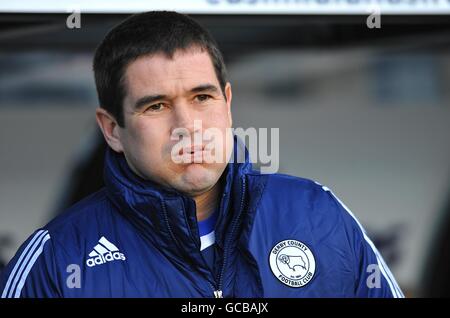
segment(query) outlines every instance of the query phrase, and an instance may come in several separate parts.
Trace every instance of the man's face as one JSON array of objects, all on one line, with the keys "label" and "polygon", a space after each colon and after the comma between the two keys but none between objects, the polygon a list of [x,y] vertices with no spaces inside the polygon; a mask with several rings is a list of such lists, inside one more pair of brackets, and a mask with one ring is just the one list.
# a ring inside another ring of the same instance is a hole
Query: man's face
[{"label": "man's face", "polygon": [[[125,121],[125,128],[118,128],[118,136],[121,148],[131,169],[139,175],[166,187],[172,188],[192,196],[199,195],[211,189],[219,179],[225,168],[232,149],[232,138],[230,128],[232,123],[230,110],[231,100],[231,86],[227,83],[224,97],[209,54],[205,51],[194,49],[176,51],[171,60],[162,54],[141,57],[128,66],[125,72],[125,87],[127,92],[123,105]],[[216,149],[209,153],[223,153],[220,159],[212,163],[199,162],[205,154],[205,144],[213,145]],[[202,136],[204,131],[213,127],[222,134],[215,134],[215,143],[208,140],[194,139],[194,134]],[[189,140],[193,148],[173,148],[176,144],[180,145],[180,139]],[[180,163],[174,160],[174,154],[183,158],[197,159],[190,163]],[[185,137],[180,138],[178,132],[184,131]],[[186,137],[186,131],[191,135]]]}]

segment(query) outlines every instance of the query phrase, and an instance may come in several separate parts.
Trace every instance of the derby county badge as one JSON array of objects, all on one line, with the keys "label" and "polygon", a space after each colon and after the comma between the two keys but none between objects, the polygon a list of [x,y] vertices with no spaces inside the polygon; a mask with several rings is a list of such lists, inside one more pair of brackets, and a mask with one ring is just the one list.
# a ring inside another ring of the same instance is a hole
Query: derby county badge
[{"label": "derby county badge", "polygon": [[288,286],[296,288],[305,286],[307,284],[311,281],[315,273],[316,265],[314,257],[310,249],[302,242],[295,240],[285,240],[276,244],[270,252],[269,261],[272,272],[282,283]]}]

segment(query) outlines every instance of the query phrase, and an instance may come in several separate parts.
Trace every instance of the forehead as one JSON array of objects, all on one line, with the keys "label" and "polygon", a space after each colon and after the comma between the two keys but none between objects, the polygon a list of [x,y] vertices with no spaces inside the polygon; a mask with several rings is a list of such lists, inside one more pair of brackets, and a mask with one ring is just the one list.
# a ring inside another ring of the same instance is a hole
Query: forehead
[{"label": "forehead", "polygon": [[127,68],[125,72],[125,83],[127,92],[127,96],[133,99],[148,94],[162,94],[167,95],[181,93],[201,84],[208,83],[219,85],[211,59],[207,51],[196,49],[191,49],[185,51],[177,50],[171,59],[162,53],[147,56],[143,56],[132,62]]}]

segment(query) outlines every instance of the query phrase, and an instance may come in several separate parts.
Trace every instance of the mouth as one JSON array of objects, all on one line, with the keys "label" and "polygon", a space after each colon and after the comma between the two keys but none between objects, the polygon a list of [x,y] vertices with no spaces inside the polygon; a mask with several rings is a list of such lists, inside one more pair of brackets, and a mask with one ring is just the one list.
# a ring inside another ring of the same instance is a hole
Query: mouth
[{"label": "mouth", "polygon": [[194,156],[192,155],[202,154],[204,150],[204,145],[191,145],[193,146],[182,147],[184,148],[180,149],[179,154],[181,156]]},{"label": "mouth", "polygon": [[206,154],[204,145],[193,145],[191,146],[187,146],[180,149],[179,153],[178,153],[184,164],[201,164],[205,162],[205,158]]}]

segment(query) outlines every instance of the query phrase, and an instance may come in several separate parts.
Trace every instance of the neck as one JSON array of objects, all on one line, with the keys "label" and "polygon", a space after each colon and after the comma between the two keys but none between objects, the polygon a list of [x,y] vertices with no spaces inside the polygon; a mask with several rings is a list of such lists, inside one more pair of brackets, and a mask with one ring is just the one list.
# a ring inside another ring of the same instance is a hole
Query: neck
[{"label": "neck", "polygon": [[206,219],[213,213],[216,208],[220,196],[220,192],[221,188],[220,181],[218,181],[211,189],[204,193],[193,198],[196,204],[196,213],[198,221],[202,221]]}]

